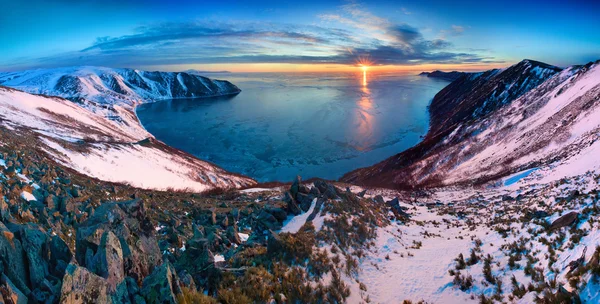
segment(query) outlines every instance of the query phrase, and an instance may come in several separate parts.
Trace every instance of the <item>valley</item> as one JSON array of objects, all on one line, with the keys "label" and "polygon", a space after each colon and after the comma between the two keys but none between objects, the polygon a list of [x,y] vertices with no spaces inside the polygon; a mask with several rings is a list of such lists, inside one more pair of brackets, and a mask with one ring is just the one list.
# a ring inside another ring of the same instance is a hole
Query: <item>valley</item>
[{"label": "valley", "polygon": [[527,59],[505,69],[463,74],[439,92],[431,102],[429,131],[421,143],[373,166],[352,171],[337,181],[296,179],[288,183],[259,184],[251,178],[229,172],[151,137],[138,122],[132,108],[154,94],[163,98],[233,94],[239,91],[235,85],[194,75],[91,68],[35,73],[6,73],[0,75],[0,163],[2,276],[0,283],[2,298],[16,303],[35,302],[190,303],[465,303],[517,303],[598,302],[600,265],[598,205],[600,122],[594,119],[600,109],[600,61],[562,69]]}]

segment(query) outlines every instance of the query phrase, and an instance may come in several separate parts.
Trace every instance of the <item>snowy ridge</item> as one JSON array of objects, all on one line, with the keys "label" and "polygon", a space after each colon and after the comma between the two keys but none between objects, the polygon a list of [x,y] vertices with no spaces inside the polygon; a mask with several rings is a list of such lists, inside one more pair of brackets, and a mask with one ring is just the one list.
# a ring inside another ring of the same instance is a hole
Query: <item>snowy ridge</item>
[{"label": "snowy ridge", "polygon": [[227,81],[210,79],[202,76],[180,72],[151,72],[129,69],[117,69],[101,67],[72,67],[66,68],[30,70],[19,72],[0,73],[0,84],[32,93],[71,98],[82,98],[102,104],[126,104],[131,106],[140,103],[163,99],[205,97],[240,93],[239,88]]},{"label": "snowy ridge", "polygon": [[[502,83],[506,85],[508,79],[526,79],[507,86],[504,91],[493,90],[491,95],[479,93],[490,85],[483,82],[472,94],[479,95],[480,99],[472,99],[474,105],[487,105],[493,96],[496,109],[488,108],[489,113],[471,118],[471,113],[480,113],[480,107],[472,107],[468,117],[435,134],[430,133],[421,144],[372,167],[357,170],[346,175],[342,180],[360,184],[390,187],[414,186],[477,185],[501,183],[503,177],[531,168],[540,168],[535,175],[545,175],[548,180],[581,174],[588,170],[598,168],[590,158],[597,151],[600,122],[591,118],[600,114],[598,99],[600,88],[600,65],[596,63],[568,68],[559,72],[540,63],[534,66],[525,61],[502,72],[494,71],[471,77],[487,77],[492,84]],[[453,95],[464,89],[454,85],[455,93],[447,90],[456,83],[452,83],[439,94]],[[530,84],[531,77],[541,75],[548,79],[537,85]],[[506,102],[506,96],[511,96],[516,99]],[[575,163],[592,165],[575,167]],[[519,75],[517,71],[523,71],[528,76]],[[506,80],[497,79],[504,74]]]},{"label": "snowy ridge", "polygon": [[[255,184],[251,179],[228,173],[212,164],[200,160],[184,152],[172,148],[152,138],[139,123],[131,106],[125,103],[105,107],[89,101],[75,102],[63,98],[29,94],[21,91],[0,86],[0,126],[20,133],[26,138],[32,136],[36,143],[31,145],[37,149],[45,152],[57,162],[86,175],[106,181],[122,183],[141,188],[163,190],[169,189],[199,192],[218,187],[239,187]],[[35,81],[51,81],[51,77],[44,75]],[[95,81],[100,78],[93,75],[88,78]],[[121,80],[115,79],[115,85],[122,84]],[[92,92],[93,87],[86,87],[87,92]]]}]

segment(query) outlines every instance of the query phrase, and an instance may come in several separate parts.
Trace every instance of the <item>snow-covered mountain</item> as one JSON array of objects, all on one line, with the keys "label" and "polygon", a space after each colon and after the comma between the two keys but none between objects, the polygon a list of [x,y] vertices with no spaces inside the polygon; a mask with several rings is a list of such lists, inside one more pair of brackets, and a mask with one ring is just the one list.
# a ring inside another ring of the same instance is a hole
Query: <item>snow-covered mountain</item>
[{"label": "snow-covered mountain", "polygon": [[82,98],[102,104],[123,104],[134,105],[138,103],[164,99],[187,98],[216,96],[239,93],[240,89],[228,81],[208,79],[195,73],[177,72],[152,72],[129,69],[120,69],[100,67],[71,67],[69,68],[43,69],[18,72],[0,73],[0,84],[28,92],[67,98]]},{"label": "snow-covered mountain", "polygon": [[458,79],[436,95],[431,106],[431,129],[425,140],[418,145],[372,167],[356,170],[343,177],[344,181],[373,186],[404,188],[461,184],[476,184],[493,183],[505,176],[525,170],[535,168],[553,178],[580,174],[599,165],[588,158],[600,152],[600,144],[597,140],[600,128],[600,121],[592,119],[600,114],[600,66],[598,62],[580,66],[574,66],[563,70],[530,60],[525,60],[504,70],[495,70],[469,75]]},{"label": "snow-covered mountain", "polygon": [[134,112],[137,104],[163,99],[216,96],[239,93],[240,89],[231,83],[186,73],[150,72],[126,69],[115,69],[96,67],[76,67],[70,68],[15,72],[0,74],[0,84],[14,88],[0,87],[0,114],[2,126],[36,136],[40,149],[47,152],[58,162],[79,172],[102,180],[129,184],[140,188],[202,191],[217,187],[239,187],[255,183],[251,179],[228,173],[214,165],[172,148],[156,140],[141,125]]}]

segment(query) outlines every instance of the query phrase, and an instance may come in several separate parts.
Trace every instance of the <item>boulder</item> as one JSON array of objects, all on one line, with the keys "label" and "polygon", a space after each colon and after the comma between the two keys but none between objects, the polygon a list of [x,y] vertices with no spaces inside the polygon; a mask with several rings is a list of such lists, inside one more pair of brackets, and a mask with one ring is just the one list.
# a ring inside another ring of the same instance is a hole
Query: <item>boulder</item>
[{"label": "boulder", "polygon": [[405,212],[405,208],[401,207],[399,203],[399,199],[397,197],[392,200],[385,203],[392,209],[392,211],[396,216],[405,218],[409,218],[410,216],[409,214]]},{"label": "boulder", "polygon": [[162,253],[159,248],[154,229],[145,213],[145,207],[141,200],[137,199],[122,203],[104,203],[96,208],[94,214],[81,224],[77,230],[76,247],[76,258],[80,265],[84,265],[95,272],[99,270],[93,266],[88,266],[86,260],[88,249],[92,251],[91,257],[95,256],[99,249],[101,239],[105,231],[111,231],[118,239],[122,250],[124,271],[127,276],[131,276],[140,283],[156,266],[162,264]]},{"label": "boulder", "polygon": [[116,289],[117,285],[123,281],[125,277],[123,262],[123,254],[119,239],[117,237],[113,232],[108,231],[103,234],[97,255],[96,260],[98,263],[97,268],[97,274],[106,279],[109,286],[109,290],[113,293]]},{"label": "boulder", "polygon": [[319,197],[321,194],[320,190],[316,187],[312,187],[310,190],[309,194],[310,194],[314,197]]},{"label": "boulder", "polygon": [[112,303],[111,302],[108,292],[108,284],[105,279],[92,273],[86,269],[75,264],[68,264],[65,275],[63,279],[61,292],[60,303],[78,304],[91,303]]},{"label": "boulder", "polygon": [[385,202],[383,196],[379,195],[376,196],[372,199],[377,203],[381,203],[381,204]]},{"label": "boulder", "polygon": [[297,201],[298,201],[300,205],[300,209],[304,212],[306,212],[309,210],[315,197],[314,198],[311,194],[307,194],[299,193],[297,197]]},{"label": "boulder", "polygon": [[59,236],[56,235],[51,238],[51,240],[49,244],[50,248],[50,272],[54,275],[58,277],[64,276],[64,271],[66,270],[66,266],[70,263],[73,256],[72,252],[67,245]]},{"label": "boulder", "polygon": [[0,221],[0,265],[3,265],[3,271],[6,275],[16,287],[26,294],[30,292],[30,291],[26,284],[27,280],[26,278],[28,269],[27,270],[26,262],[22,246],[20,240],[16,239],[13,233],[9,231],[7,227],[2,223]]},{"label": "boulder", "polygon": [[357,194],[357,196],[362,198],[363,197],[364,197],[367,191],[366,189],[362,191]]},{"label": "boulder", "polygon": [[147,303],[152,304],[177,304],[177,300],[176,296],[181,293],[181,287],[176,272],[170,263],[166,262],[160,266],[154,269],[154,270],[149,276],[144,279],[141,293],[144,297]]},{"label": "boulder", "polygon": [[293,198],[289,192],[286,192],[284,196],[284,201],[287,202],[287,211],[292,214],[294,215],[298,215],[302,213],[302,211],[300,207],[298,206],[297,201]]},{"label": "boulder", "polygon": [[0,296],[0,300],[5,299],[6,303],[21,304],[28,304],[28,299],[24,293],[16,287],[13,283],[5,274],[1,274],[0,279],[0,289],[1,293]]},{"label": "boulder", "polygon": [[570,226],[575,223],[578,218],[578,213],[573,211],[573,212],[568,213],[560,217],[553,222],[552,223],[550,227],[550,230],[557,229],[564,227]]},{"label": "boulder", "polygon": [[318,180],[314,182],[314,186],[326,197],[324,198],[332,199],[336,199],[338,198],[337,189],[333,185],[326,182],[322,180]]},{"label": "boulder", "polygon": [[301,184],[301,178],[300,176],[296,176],[290,188],[290,193],[293,198],[297,198],[297,194],[299,193],[299,188]]},{"label": "boulder", "polygon": [[230,226],[226,231],[226,235],[228,240],[233,243],[236,244],[241,244],[241,241],[239,236],[237,232],[237,228],[234,226]]},{"label": "boulder", "polygon": [[280,222],[282,222],[286,220],[287,218],[287,212],[281,208],[272,208],[267,211],[270,213]]},{"label": "boulder", "polygon": [[47,234],[40,228],[35,225],[27,225],[21,227],[19,234],[27,260],[29,268],[29,276],[32,286],[39,286],[43,283],[44,279],[49,273],[48,257],[49,251],[49,239]]},{"label": "boulder", "polygon": [[184,255],[188,256],[189,261],[194,267],[201,268],[214,263],[214,257],[213,253],[209,249],[209,243],[208,239],[195,237],[187,242],[186,246],[186,250]]},{"label": "boulder", "polygon": [[263,227],[266,230],[270,229],[273,230],[278,230],[281,226],[281,225],[273,215],[263,209],[259,214],[256,219],[259,225]]}]

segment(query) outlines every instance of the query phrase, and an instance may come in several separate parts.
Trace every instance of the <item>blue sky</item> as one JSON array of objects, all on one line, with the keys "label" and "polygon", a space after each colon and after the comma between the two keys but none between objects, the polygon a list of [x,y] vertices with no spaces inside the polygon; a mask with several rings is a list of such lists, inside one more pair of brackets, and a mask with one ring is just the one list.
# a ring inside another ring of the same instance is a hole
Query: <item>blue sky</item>
[{"label": "blue sky", "polygon": [[190,1],[62,0],[8,1],[0,0],[3,8],[0,12],[0,70],[10,70],[77,65],[93,65],[150,69],[178,70],[192,68],[211,70],[263,70],[276,67],[321,66],[354,66],[361,60],[375,66],[413,68],[417,70],[422,66],[437,66],[441,68],[464,68],[508,65],[525,58],[534,59],[561,66],[584,63],[600,58],[600,1],[364,1]]}]

